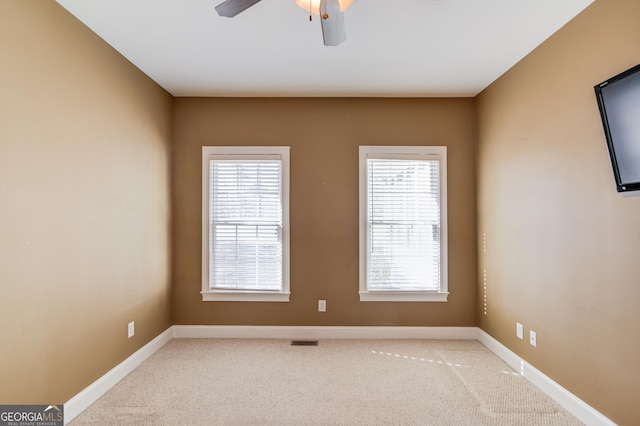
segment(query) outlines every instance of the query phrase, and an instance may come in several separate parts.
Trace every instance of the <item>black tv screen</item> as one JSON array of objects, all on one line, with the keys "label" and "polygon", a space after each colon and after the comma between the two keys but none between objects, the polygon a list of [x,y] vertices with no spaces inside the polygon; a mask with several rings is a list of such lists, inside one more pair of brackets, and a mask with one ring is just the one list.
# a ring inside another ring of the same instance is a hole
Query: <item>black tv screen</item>
[{"label": "black tv screen", "polygon": [[635,191],[640,190],[640,64],[595,86],[595,90],[601,116],[618,192]]}]

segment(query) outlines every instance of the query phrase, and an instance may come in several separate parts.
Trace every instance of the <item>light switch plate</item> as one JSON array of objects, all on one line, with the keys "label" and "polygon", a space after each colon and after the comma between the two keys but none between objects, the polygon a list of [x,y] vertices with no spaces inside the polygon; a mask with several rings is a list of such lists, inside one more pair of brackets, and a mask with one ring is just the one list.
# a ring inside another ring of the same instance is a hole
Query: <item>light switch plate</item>
[{"label": "light switch plate", "polygon": [[516,324],[516,333],[518,338],[522,340],[523,340],[524,337],[523,324],[522,324],[518,322]]}]

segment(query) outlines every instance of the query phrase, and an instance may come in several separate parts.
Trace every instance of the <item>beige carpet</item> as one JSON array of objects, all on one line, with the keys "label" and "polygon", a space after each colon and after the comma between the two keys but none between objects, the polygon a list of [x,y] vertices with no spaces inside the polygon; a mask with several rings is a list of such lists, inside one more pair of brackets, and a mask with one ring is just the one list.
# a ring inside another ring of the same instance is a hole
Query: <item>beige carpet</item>
[{"label": "beige carpet", "polygon": [[72,421],[70,425],[531,425],[577,425],[581,423],[476,341],[384,340],[320,340],[318,347],[292,346],[284,340],[174,339]]}]

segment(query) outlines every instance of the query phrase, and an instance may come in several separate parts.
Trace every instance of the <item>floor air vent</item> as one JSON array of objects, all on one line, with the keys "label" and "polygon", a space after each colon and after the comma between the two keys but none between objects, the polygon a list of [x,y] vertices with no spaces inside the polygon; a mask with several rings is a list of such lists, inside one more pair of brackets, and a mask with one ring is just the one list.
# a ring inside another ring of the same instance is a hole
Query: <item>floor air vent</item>
[{"label": "floor air vent", "polygon": [[290,342],[292,346],[318,346],[318,341],[300,340],[294,340]]}]

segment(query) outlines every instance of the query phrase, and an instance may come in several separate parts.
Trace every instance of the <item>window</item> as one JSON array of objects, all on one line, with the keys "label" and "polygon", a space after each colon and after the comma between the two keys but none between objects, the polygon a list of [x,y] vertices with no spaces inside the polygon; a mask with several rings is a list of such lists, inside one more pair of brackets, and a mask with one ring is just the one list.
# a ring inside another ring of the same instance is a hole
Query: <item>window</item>
[{"label": "window", "polygon": [[288,210],[289,196],[289,147],[203,147],[203,190],[202,295],[204,301],[256,301],[289,302],[289,228]]},{"label": "window", "polygon": [[447,283],[446,178],[446,147],[418,147],[360,146],[360,301],[423,301],[446,302],[448,296]]}]

